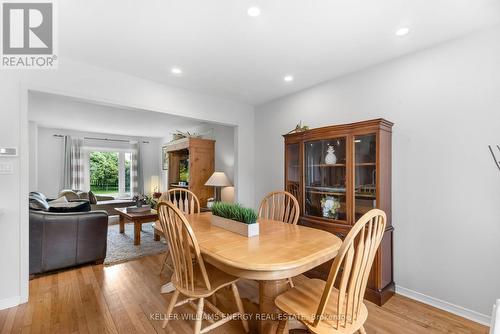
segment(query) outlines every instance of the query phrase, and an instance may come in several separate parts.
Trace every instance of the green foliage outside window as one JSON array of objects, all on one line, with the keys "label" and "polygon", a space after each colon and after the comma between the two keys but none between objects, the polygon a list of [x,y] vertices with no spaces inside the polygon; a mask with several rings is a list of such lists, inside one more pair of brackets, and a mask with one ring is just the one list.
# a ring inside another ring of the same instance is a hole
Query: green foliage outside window
[{"label": "green foliage outside window", "polygon": [[[91,190],[96,194],[114,193],[118,192],[119,176],[118,152],[91,152],[89,157],[90,169],[90,178]],[[130,178],[130,173],[127,173]]]},{"label": "green foliage outside window", "polygon": [[129,159],[125,159],[124,163],[125,165],[125,191],[126,193],[130,193],[131,191],[131,185],[130,178],[131,162]]}]

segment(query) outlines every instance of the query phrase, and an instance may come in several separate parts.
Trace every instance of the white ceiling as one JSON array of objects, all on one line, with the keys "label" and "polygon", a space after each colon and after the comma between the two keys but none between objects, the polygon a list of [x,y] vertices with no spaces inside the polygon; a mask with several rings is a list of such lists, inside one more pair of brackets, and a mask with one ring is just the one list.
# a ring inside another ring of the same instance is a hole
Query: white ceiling
[{"label": "white ceiling", "polygon": [[42,127],[108,134],[123,135],[135,137],[166,137],[176,130],[183,131],[197,127],[205,123],[199,121],[182,117],[156,112],[106,106],[66,97],[36,92],[30,92],[29,103],[29,120],[35,122]]},{"label": "white ceiling", "polygon": [[[347,73],[443,42],[461,35],[500,23],[500,0],[250,0],[134,0],[65,0],[58,2],[59,20],[59,51],[60,55],[169,84],[224,97],[256,105],[305,88]],[[256,18],[247,17],[246,11],[252,4],[261,7],[262,15]],[[403,38],[394,36],[395,29],[407,24],[411,29],[410,34]],[[179,77],[170,75],[169,68],[179,66],[185,73]],[[285,74],[291,74],[296,78],[292,84],[285,84],[282,79]]]}]

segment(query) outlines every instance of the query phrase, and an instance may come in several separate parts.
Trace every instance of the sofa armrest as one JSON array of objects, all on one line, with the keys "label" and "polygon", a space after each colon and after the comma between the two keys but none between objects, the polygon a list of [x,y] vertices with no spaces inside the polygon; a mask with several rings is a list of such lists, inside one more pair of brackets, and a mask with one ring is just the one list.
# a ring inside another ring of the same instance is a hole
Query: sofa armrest
[{"label": "sofa armrest", "polygon": [[30,274],[39,273],[63,268],[82,263],[104,260],[106,254],[106,248],[108,221],[108,214],[104,211],[65,213],[57,213],[37,211],[30,211],[29,221],[30,229]]}]

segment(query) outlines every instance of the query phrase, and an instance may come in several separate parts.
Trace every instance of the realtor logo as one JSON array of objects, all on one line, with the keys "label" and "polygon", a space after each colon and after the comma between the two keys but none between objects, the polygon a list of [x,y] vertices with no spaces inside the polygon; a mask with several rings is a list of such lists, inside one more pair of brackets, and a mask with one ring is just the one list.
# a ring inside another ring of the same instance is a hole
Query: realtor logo
[{"label": "realtor logo", "polygon": [[31,3],[9,2],[3,2],[2,7],[2,68],[55,68],[57,58],[54,54],[54,10],[52,2],[39,2]]}]

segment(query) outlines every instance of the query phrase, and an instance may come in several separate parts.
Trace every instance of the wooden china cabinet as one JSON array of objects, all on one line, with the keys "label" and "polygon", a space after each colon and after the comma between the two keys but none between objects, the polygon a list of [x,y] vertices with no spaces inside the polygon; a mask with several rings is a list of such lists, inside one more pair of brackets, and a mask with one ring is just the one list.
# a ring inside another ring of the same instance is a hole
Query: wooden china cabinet
[{"label": "wooden china cabinet", "polygon": [[[391,135],[393,123],[383,119],[377,119],[362,122],[318,128],[296,133],[284,135],[285,145],[285,189],[296,196],[300,204],[300,214],[299,224],[328,231],[344,239],[350,229],[361,216],[372,208],[379,208],[386,212],[388,220],[385,234],[376,256],[369,280],[365,298],[379,305],[384,304],[394,293],[395,284],[393,280],[393,229],[391,221]],[[307,276],[327,279],[332,260],[306,273]]]}]

